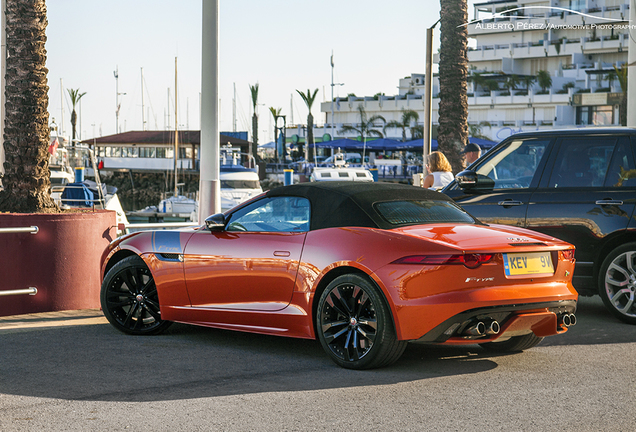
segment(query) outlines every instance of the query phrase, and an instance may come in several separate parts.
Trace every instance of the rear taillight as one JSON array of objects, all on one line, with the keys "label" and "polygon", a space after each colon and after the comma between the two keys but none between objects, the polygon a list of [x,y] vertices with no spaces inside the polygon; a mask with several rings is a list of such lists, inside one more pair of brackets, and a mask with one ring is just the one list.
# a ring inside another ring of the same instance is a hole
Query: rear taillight
[{"label": "rear taillight", "polygon": [[494,255],[495,254],[467,254],[463,255],[458,254],[454,255],[416,255],[404,257],[392,262],[396,264],[408,264],[431,265],[451,265],[462,264],[468,268],[474,269],[478,267],[482,264],[491,261]]},{"label": "rear taillight", "polygon": [[575,250],[573,249],[567,249],[569,250],[565,250],[559,251],[559,252],[562,258],[562,259],[567,260],[573,262],[575,261]]}]

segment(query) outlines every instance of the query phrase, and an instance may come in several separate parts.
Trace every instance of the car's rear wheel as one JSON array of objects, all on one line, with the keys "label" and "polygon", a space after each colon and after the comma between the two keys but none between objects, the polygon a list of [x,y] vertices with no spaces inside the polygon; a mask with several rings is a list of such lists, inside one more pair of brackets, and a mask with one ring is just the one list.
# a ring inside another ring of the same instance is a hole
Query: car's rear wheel
[{"label": "car's rear wheel", "polygon": [[616,317],[625,322],[636,325],[636,242],[632,242],[619,247],[615,249],[607,256],[602,265],[599,277],[599,293],[605,305]]},{"label": "car's rear wheel", "polygon": [[408,342],[398,340],[389,308],[380,290],[368,279],[360,275],[350,274],[337,277],[329,284],[320,297],[316,317],[316,326],[318,337],[324,349],[334,362],[343,367],[353,369],[368,369],[386,366],[396,361],[404,351]]},{"label": "car's rear wheel", "polygon": [[522,336],[515,336],[503,342],[490,342],[481,344],[479,345],[490,351],[499,352],[519,352],[533,347],[540,343],[545,338],[541,337],[537,337],[533,332]]},{"label": "car's rear wheel", "polygon": [[157,290],[152,274],[142,259],[137,256],[130,256],[115,264],[108,272],[103,281],[100,298],[103,311],[105,316],[114,327],[123,332],[130,334],[141,335],[156,334],[165,330],[172,323],[161,319],[160,309]]}]

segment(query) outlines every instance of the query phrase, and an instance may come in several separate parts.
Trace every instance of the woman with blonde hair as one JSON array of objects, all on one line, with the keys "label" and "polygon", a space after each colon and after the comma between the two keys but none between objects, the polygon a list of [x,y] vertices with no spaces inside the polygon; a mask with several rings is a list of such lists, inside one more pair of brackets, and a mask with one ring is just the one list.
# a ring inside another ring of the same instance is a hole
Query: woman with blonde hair
[{"label": "woman with blonde hair", "polygon": [[454,179],[454,175],[452,173],[452,168],[449,162],[443,153],[436,151],[428,155],[428,162],[426,166],[429,173],[424,180],[423,187],[438,190],[442,189]]}]

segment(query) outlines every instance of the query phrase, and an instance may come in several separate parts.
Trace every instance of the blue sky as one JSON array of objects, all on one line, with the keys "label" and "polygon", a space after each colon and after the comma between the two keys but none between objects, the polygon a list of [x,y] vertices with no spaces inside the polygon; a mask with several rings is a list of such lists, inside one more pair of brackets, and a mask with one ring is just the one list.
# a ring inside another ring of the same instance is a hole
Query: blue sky
[{"label": "blue sky", "polygon": [[[220,0],[220,32],[221,130],[232,130],[232,102],[234,84],[237,97],[237,131],[250,129],[251,104],[249,85],[259,82],[259,134],[261,143],[271,140],[269,107],[281,108],[288,122],[305,123],[307,109],[295,90],[320,89],[312,111],[317,123],[324,123],[318,103],[330,97],[330,57],[333,49],[335,64],[335,82],[346,84],[336,88],[336,96],[351,93],[361,96],[382,92],[388,95],[396,94],[399,79],[415,72],[424,73],[426,31],[439,17],[439,0]],[[70,110],[66,89],[71,88],[86,92],[81,105],[81,139],[115,133],[116,83],[113,72],[118,68],[121,106],[119,124],[121,130],[142,130],[141,67],[144,75],[144,114],[149,129],[165,129],[169,116],[171,129],[174,125],[175,56],[178,58],[178,107],[179,128],[200,129],[199,104],[201,82],[201,0],[48,0],[47,44],[49,76],[49,111],[59,125],[64,104],[64,129],[70,135]],[[60,79],[65,89],[62,103]]]}]

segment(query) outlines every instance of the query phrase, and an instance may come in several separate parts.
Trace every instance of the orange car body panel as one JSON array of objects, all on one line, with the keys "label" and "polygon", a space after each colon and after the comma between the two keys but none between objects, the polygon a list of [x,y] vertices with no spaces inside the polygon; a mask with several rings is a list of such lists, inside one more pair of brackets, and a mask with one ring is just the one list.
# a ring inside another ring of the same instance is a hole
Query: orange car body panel
[{"label": "orange car body panel", "polygon": [[[133,235],[113,242],[103,259],[102,272],[107,270],[109,260],[123,250],[140,255],[155,277],[163,319],[220,328],[314,339],[313,312],[317,289],[330,279],[332,271],[354,271],[364,273],[375,282],[382,291],[392,312],[398,338],[402,340],[419,339],[437,326],[456,315],[469,310],[507,305],[529,304],[528,310],[514,314],[502,324],[502,332],[477,341],[483,342],[531,331],[540,337],[567,331],[558,325],[556,314],[542,306],[546,302],[576,301],[578,296],[571,283],[575,263],[563,257],[559,251],[574,248],[570,244],[530,231],[513,227],[452,224],[431,224],[388,230],[369,228],[329,228],[301,233],[268,233],[212,232],[205,230],[165,231],[161,234]],[[502,253],[538,251],[536,244],[542,244],[540,251],[550,251],[555,272],[548,276],[509,277],[504,274]],[[461,265],[422,265],[393,263],[406,255],[495,253],[493,260],[472,270]],[[451,337],[445,344],[478,343],[461,337]]]}]

